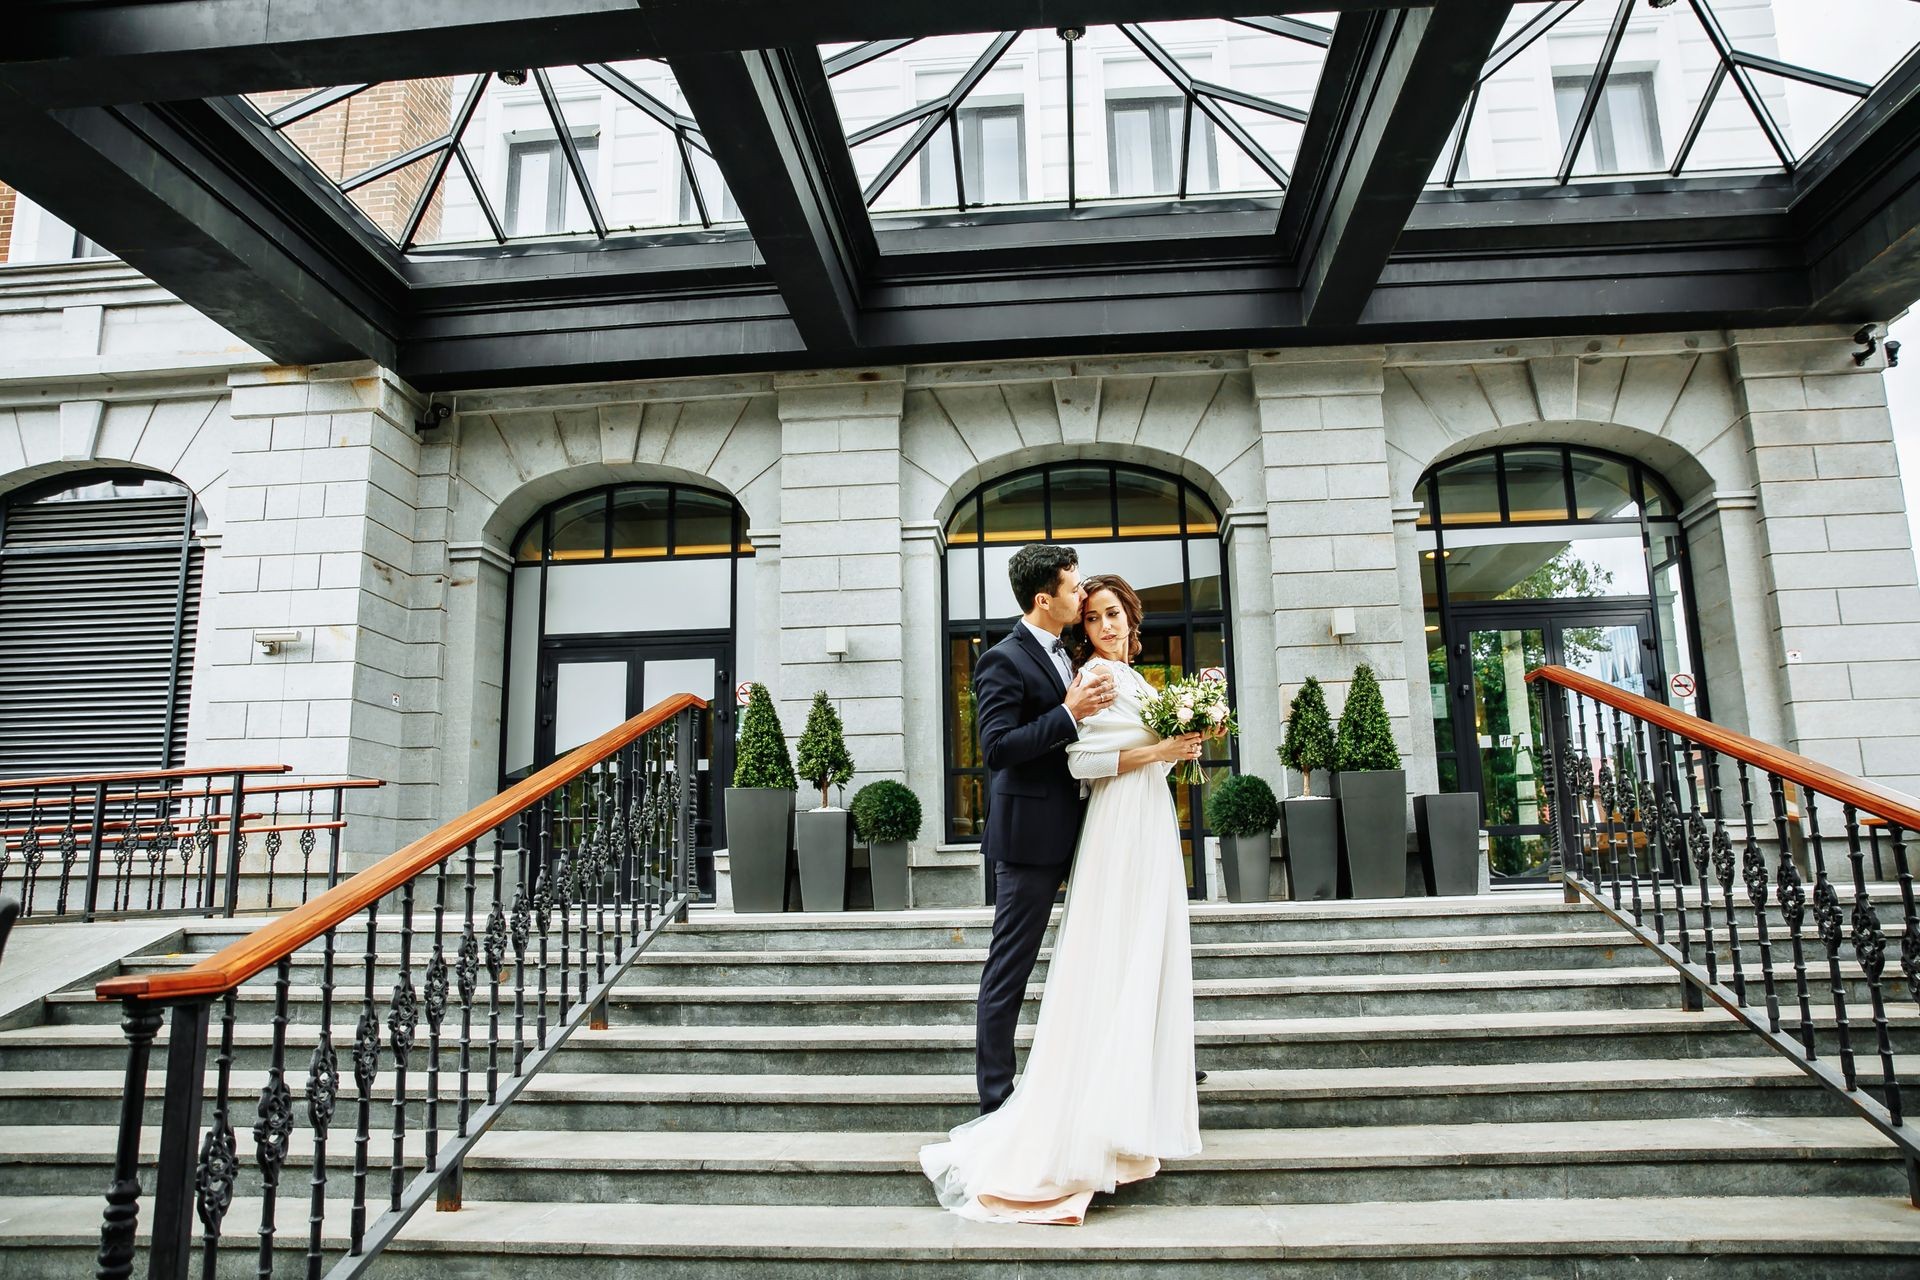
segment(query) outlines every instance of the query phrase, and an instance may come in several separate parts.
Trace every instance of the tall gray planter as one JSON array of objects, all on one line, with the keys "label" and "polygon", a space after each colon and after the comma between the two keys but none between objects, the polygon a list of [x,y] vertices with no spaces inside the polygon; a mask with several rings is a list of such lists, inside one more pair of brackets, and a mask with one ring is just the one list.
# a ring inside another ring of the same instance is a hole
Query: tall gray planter
[{"label": "tall gray planter", "polygon": [[1326,797],[1302,797],[1285,800],[1280,804],[1291,895],[1294,900],[1325,900],[1335,898],[1338,889],[1339,801]]},{"label": "tall gray planter", "polygon": [[1405,771],[1399,769],[1333,772],[1334,791],[1340,802],[1341,857],[1348,887],[1353,898],[1398,898],[1406,896],[1406,818]]},{"label": "tall gray planter", "polygon": [[1268,900],[1269,876],[1271,865],[1271,838],[1269,834],[1221,837],[1222,856],[1221,863],[1226,895],[1232,903],[1264,902]]},{"label": "tall gray planter", "polygon": [[847,907],[847,887],[852,845],[852,815],[843,808],[800,812],[797,816],[796,841],[800,873],[802,909],[809,912],[844,911]]},{"label": "tall gray planter", "polygon": [[788,866],[795,794],[791,791],[768,788],[726,788],[725,798],[733,908],[737,912],[779,912],[785,910]]},{"label": "tall gray planter", "polygon": [[1414,798],[1415,831],[1424,874],[1426,891],[1429,896],[1473,895],[1479,893],[1479,847],[1480,795],[1476,792],[1420,795]]},{"label": "tall gray planter", "polygon": [[904,910],[908,907],[909,884],[909,843],[903,840],[871,844],[868,848],[873,904],[874,910]]}]

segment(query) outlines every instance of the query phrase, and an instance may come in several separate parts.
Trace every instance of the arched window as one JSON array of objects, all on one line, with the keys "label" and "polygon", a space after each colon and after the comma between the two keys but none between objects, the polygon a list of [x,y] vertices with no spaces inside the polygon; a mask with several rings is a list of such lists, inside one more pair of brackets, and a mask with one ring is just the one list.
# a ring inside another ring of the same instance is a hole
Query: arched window
[{"label": "arched window", "polygon": [[[1138,669],[1151,681],[1211,667],[1231,670],[1228,601],[1218,511],[1198,488],[1181,479],[1130,465],[1074,462],[1029,469],[996,479],[968,495],[955,509],[946,527],[946,739],[948,839],[977,841],[986,817],[986,772],[978,744],[970,676],[979,654],[1008,634],[1021,612],[1008,582],[1007,566],[1020,545],[1041,540],[1075,546],[1082,574],[1118,573],[1138,591],[1146,611]],[[1178,787],[1175,798],[1189,855],[1189,885],[1204,893],[1204,868],[1196,869],[1190,852],[1203,831],[1191,787]]]},{"label": "arched window", "polygon": [[745,535],[744,513],[730,496],[685,484],[611,485],[555,501],[527,522],[514,540],[514,567],[510,595],[502,765],[504,780],[516,780],[674,693],[692,692],[710,701],[695,750],[701,779],[694,804],[702,890],[711,893],[711,850],[724,840],[724,818],[712,779],[731,777],[733,686],[752,671],[751,634],[737,627],[753,550]]},{"label": "arched window", "polygon": [[1538,710],[1523,681],[1526,673],[1546,663],[1572,667],[1629,691],[1707,715],[1686,549],[1675,496],[1659,475],[1632,459],[1578,446],[1528,445],[1487,450],[1450,461],[1421,479],[1418,537],[1435,739],[1441,789],[1479,791],[1491,840],[1491,863],[1495,878],[1530,880],[1545,874],[1547,846],[1540,810]]},{"label": "arched window", "polygon": [[193,534],[205,519],[189,489],[162,475],[124,471],[69,476],[9,493],[0,507],[0,726],[0,773],[16,776],[179,767],[186,758],[188,710],[204,550]]}]

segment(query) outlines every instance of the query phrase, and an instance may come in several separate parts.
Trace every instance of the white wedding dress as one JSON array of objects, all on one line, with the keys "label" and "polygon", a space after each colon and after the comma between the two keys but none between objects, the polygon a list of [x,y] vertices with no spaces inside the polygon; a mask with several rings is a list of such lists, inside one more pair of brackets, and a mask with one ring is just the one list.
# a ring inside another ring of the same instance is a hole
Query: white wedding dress
[{"label": "white wedding dress", "polygon": [[1139,719],[1152,687],[1128,666],[1108,662],[1117,694],[1110,707],[1082,722],[1079,740],[1067,748],[1073,775],[1091,782],[1091,793],[1047,975],[1034,1039],[1016,1089],[1000,1109],[952,1129],[947,1141],[923,1147],[920,1161],[943,1206],[967,1218],[984,1221],[1078,1224],[1094,1194],[1155,1175],[1163,1158],[1193,1155],[1200,1150],[1193,1042],[1192,978],[1187,895],[1177,824],[1166,781],[1171,765],[1153,764],[1117,776],[1118,752],[1159,740]]}]

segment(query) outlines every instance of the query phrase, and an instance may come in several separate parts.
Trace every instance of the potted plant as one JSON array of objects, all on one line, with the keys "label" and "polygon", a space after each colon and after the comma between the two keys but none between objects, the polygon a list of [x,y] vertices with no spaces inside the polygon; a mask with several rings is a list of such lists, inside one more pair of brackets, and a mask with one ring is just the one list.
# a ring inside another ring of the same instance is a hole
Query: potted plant
[{"label": "potted plant", "polygon": [[794,768],[776,709],[765,685],[753,683],[740,725],[734,776],[725,797],[733,907],[736,911],[783,911],[785,906],[796,783]]},{"label": "potted plant", "polygon": [[908,906],[909,884],[909,843],[919,835],[923,815],[917,796],[900,781],[885,779],[866,784],[855,793],[850,808],[856,831],[868,847],[873,906],[877,910],[902,910]]},{"label": "potted plant", "polygon": [[1281,804],[1284,845],[1292,897],[1296,900],[1319,900],[1335,898],[1338,885],[1338,800],[1312,796],[1311,774],[1332,768],[1336,741],[1322,686],[1310,675],[1290,703],[1284,742],[1278,751],[1285,765],[1301,774],[1302,796],[1288,799]]},{"label": "potted plant", "polygon": [[1204,805],[1207,826],[1221,839],[1223,846],[1222,868],[1227,898],[1236,903],[1267,901],[1271,861],[1271,836],[1280,818],[1279,805],[1267,781],[1256,776],[1236,775],[1227,777],[1209,791]]},{"label": "potted plant", "polygon": [[849,811],[829,805],[829,786],[847,783],[855,768],[844,739],[842,723],[824,690],[816,692],[797,750],[798,775],[820,791],[820,805],[812,811],[798,814],[796,833],[803,909],[808,911],[845,910],[852,843],[852,831]]},{"label": "potted plant", "polygon": [[1341,852],[1350,895],[1357,898],[1403,897],[1406,890],[1406,815],[1405,776],[1379,685],[1369,664],[1357,666],[1338,728],[1335,747],[1334,788],[1340,803]]}]

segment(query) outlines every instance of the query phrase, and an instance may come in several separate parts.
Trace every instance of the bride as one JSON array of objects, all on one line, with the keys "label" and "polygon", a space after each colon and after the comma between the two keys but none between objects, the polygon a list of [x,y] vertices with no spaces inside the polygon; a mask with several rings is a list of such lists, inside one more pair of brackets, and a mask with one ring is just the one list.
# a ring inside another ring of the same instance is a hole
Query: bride
[{"label": "bride", "polygon": [[1078,741],[1067,746],[1070,769],[1091,791],[1025,1072],[1003,1107],[951,1130],[947,1141],[923,1147],[919,1159],[942,1205],[964,1217],[985,1221],[1079,1224],[1094,1193],[1154,1176],[1162,1158],[1191,1156],[1200,1150],[1194,1066],[1191,959],[1186,888],[1176,818],[1165,780],[1173,763],[1200,755],[1200,734],[1160,739],[1141,723],[1141,708],[1155,691],[1129,664],[1140,648],[1141,601],[1123,578],[1104,574],[1085,580],[1081,621],[1096,662],[1112,668],[1115,702],[1081,723]]}]

